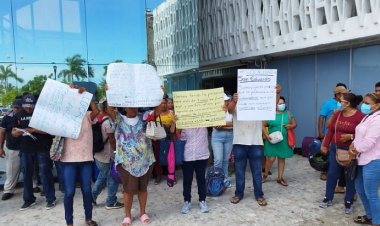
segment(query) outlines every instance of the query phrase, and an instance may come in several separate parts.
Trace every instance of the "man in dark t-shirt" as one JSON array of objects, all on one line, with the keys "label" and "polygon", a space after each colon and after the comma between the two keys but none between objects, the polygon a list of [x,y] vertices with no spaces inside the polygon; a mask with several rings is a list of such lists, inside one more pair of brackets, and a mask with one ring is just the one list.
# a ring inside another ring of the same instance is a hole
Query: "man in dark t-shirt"
[{"label": "man in dark t-shirt", "polygon": [[24,210],[34,205],[36,199],[33,194],[33,168],[35,161],[38,164],[39,172],[47,203],[46,209],[54,208],[56,199],[52,171],[52,164],[49,152],[53,137],[46,133],[30,127],[28,126],[33,114],[35,103],[35,96],[27,95],[22,98],[22,110],[15,115],[15,127],[12,131],[12,135],[16,137],[21,137],[20,146],[21,162],[24,178],[24,188],[23,195],[24,203],[20,210]]},{"label": "man in dark t-shirt", "polygon": [[15,187],[18,181],[19,176],[21,167],[20,164],[19,149],[20,151],[20,138],[16,138],[12,136],[12,130],[15,126],[15,122],[14,117],[19,111],[21,107],[22,101],[21,99],[14,99],[12,106],[12,111],[7,115],[3,119],[1,123],[0,130],[0,158],[6,158],[6,180],[4,183],[4,190],[2,200],[6,200],[10,199],[13,195]]}]

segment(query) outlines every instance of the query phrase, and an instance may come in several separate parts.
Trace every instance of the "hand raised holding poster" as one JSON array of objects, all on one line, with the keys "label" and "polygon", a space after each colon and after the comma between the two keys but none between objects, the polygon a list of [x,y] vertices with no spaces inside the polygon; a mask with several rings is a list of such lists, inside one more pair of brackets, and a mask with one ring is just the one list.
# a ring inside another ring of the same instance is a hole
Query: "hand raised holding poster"
[{"label": "hand raised holding poster", "polygon": [[225,113],[223,109],[224,103],[224,95],[223,88],[215,88],[217,89],[197,90],[193,91],[189,91],[173,92],[173,100],[175,107],[175,112],[178,119],[177,122],[177,128],[181,129],[188,128],[195,128],[215,126],[226,125],[226,119]]},{"label": "hand raised holding poster", "polygon": [[277,81],[277,70],[271,69],[238,69],[238,92],[239,98],[237,104],[237,119],[240,121],[265,120],[274,120],[276,112],[276,89],[275,89]]},{"label": "hand raised holding poster", "polygon": [[146,64],[112,63],[108,65],[106,78],[108,89],[106,93],[109,106],[120,107],[153,107],[157,106],[161,103],[163,96],[163,92],[161,86],[161,82],[154,67],[150,65]]},{"label": "hand raised holding poster", "polygon": [[29,126],[53,135],[77,139],[80,133],[82,121],[92,98],[92,94],[85,92],[81,94],[78,93],[78,89],[72,89],[67,85],[54,80],[48,79],[45,84],[39,97],[32,116]]}]

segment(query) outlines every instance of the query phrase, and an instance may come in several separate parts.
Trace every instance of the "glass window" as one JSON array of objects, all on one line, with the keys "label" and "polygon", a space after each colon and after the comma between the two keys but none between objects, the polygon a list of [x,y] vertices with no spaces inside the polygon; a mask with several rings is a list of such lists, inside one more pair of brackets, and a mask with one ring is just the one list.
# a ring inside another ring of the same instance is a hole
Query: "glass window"
[{"label": "glass window", "polygon": [[15,62],[14,55],[13,32],[13,31],[11,11],[11,4],[10,0],[2,0],[0,6],[0,62]]},{"label": "glass window", "polygon": [[[12,2],[12,4],[15,37],[16,61],[20,63],[45,63],[49,62],[63,63],[66,57],[78,54],[86,57],[86,33],[84,11],[84,5],[83,0],[74,1],[70,0],[19,0]],[[46,9],[49,9],[49,13],[46,13]]]}]

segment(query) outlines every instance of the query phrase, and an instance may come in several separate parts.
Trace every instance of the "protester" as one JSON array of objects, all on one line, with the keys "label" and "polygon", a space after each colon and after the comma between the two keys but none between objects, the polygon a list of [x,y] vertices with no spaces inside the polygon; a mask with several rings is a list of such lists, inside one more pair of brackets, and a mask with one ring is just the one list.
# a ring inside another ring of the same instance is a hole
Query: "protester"
[{"label": "protester", "polygon": [[[167,101],[168,100],[164,97],[161,102],[161,104],[154,108],[154,110],[149,113],[147,117],[146,121],[155,121],[161,123],[164,127],[167,134],[167,138],[170,139],[170,127],[174,118],[174,115],[172,111],[168,110]],[[159,141],[152,141],[153,150],[156,161],[154,164],[154,171],[153,171],[155,175],[155,185],[157,185],[161,183],[163,171],[162,165],[160,164],[159,157],[160,149],[160,145]]]},{"label": "protester", "polygon": [[[86,113],[82,121],[80,133],[78,139],[66,138],[64,140],[63,151],[60,163],[64,180],[64,204],[66,224],[72,226],[73,224],[73,201],[75,192],[77,177],[80,182],[80,186],[83,198],[83,205],[85,212],[85,224],[88,226],[95,226],[99,224],[92,220],[92,200],[91,183],[93,156],[93,145],[92,122],[100,111],[94,101],[91,101],[89,110]],[[82,87],[77,90],[81,94],[86,90]],[[70,88],[75,88],[72,84]]]},{"label": "protester", "polygon": [[[288,129],[294,129],[298,126],[294,117],[290,112],[286,110],[286,105],[285,98],[281,96],[278,102],[276,116],[275,120],[269,121],[264,121],[264,127],[268,127],[268,132],[264,128],[265,143],[264,147],[266,159],[265,170],[263,177],[263,183],[265,182],[269,174],[269,172],[276,158],[278,159],[278,170],[277,183],[278,183],[284,186],[289,186],[284,179],[283,176],[285,165],[285,159],[293,157],[293,150],[288,144]],[[269,136],[270,133],[276,132],[277,131],[282,132],[283,140],[277,143],[273,144],[271,143],[271,139]]]},{"label": "protester", "polygon": [[230,200],[231,203],[236,204],[240,202],[244,197],[245,181],[245,173],[248,159],[250,165],[253,181],[254,192],[255,198],[260,206],[266,206],[267,202],[264,197],[264,194],[262,190],[262,179],[261,172],[262,168],[263,148],[262,150],[263,141],[262,137],[263,127],[262,121],[237,121],[236,107],[238,100],[238,95],[236,92],[233,97],[233,101],[229,102],[228,109],[229,113],[233,114],[233,149],[235,161],[236,190],[234,196]]},{"label": "protester", "polygon": [[230,155],[232,150],[233,132],[232,115],[228,112],[227,108],[229,101],[230,103],[231,98],[224,94],[224,101],[226,125],[222,126],[217,126],[213,128],[211,139],[211,143],[213,151],[214,161],[214,166],[222,169],[224,173],[225,179],[224,181],[225,187],[231,187],[231,183],[228,177],[228,168]]},{"label": "protester", "polygon": [[33,194],[33,181],[34,164],[37,163],[42,184],[47,204],[46,205],[46,209],[50,209],[55,207],[55,191],[52,170],[52,163],[49,152],[53,137],[46,133],[33,128],[29,127],[29,123],[32,117],[37,98],[31,95],[25,95],[22,99],[22,110],[15,115],[15,128],[12,129],[12,135],[15,137],[21,137],[20,146],[20,153],[24,184],[23,197],[24,203],[20,210],[25,210],[36,204],[36,198]]},{"label": "protester", "polygon": [[[329,158],[328,156],[329,164],[326,185],[326,191],[324,200],[318,205],[322,208],[326,208],[332,205],[332,201],[334,197],[334,192],[337,182],[342,170],[346,171],[347,169],[340,165],[338,163],[336,159],[336,149],[338,148],[347,150],[351,143],[355,135],[355,129],[365,115],[357,109],[358,104],[360,104],[363,98],[351,93],[347,93],[342,96],[340,100],[343,109],[334,113],[333,118],[329,127],[325,138],[323,141],[321,148],[321,152],[326,155],[329,147]],[[354,181],[346,174],[345,212],[346,214],[350,214],[354,211],[352,205],[355,193]]]},{"label": "protester", "polygon": [[168,98],[167,100],[167,104],[168,110],[174,112],[174,103],[172,98]]},{"label": "protester", "polygon": [[[319,139],[323,139],[327,131],[328,125],[327,127],[327,122],[335,111],[341,108],[341,103],[339,102],[342,95],[349,92],[348,91],[346,85],[342,83],[338,83],[335,88],[334,91],[334,97],[329,99],[325,102],[323,104],[320,109],[320,115],[318,119],[318,126],[317,124],[318,131],[318,135]],[[322,180],[326,180],[327,178],[327,172],[321,172],[320,179]],[[340,181],[340,188],[339,192],[342,192],[341,191],[345,185],[344,181]]]},{"label": "protester", "polygon": [[[184,153],[184,159],[182,167],[183,175],[183,190],[184,204],[181,210],[181,214],[188,214],[192,207],[191,200],[191,190],[194,172],[195,172],[196,176],[198,190],[199,200],[199,207],[202,213],[208,213],[209,209],[206,200],[206,181],[205,176],[206,168],[210,153],[209,152],[208,133],[207,128],[193,128],[189,129],[183,129],[181,132],[181,140],[186,140],[185,148]],[[174,133],[175,127],[176,119],[174,119],[171,128],[171,132]]]},{"label": "protester", "polygon": [[123,207],[124,205],[117,201],[117,193],[119,185],[117,181],[115,181],[111,174],[111,168],[113,163],[114,155],[114,151],[116,148],[116,142],[114,134],[114,129],[112,125],[108,115],[105,109],[108,107],[106,100],[102,104],[103,111],[101,113],[97,118],[101,124],[101,128],[104,145],[104,149],[102,151],[95,153],[94,157],[96,165],[99,170],[99,174],[95,183],[92,189],[93,204],[97,205],[96,201],[98,196],[107,185],[107,191],[108,193],[106,201],[106,209],[118,209]]},{"label": "protester", "polygon": [[149,224],[151,221],[149,217],[146,213],[146,206],[148,193],[147,188],[150,176],[153,169],[153,164],[155,161],[151,143],[151,140],[146,137],[144,124],[142,120],[137,116],[138,112],[138,108],[126,108],[126,116],[114,111],[112,107],[108,107],[107,112],[110,118],[114,121],[115,125],[116,151],[115,162],[122,181],[124,192],[124,199],[125,217],[122,222],[122,226],[129,226],[132,222],[131,212],[133,200],[133,196],[137,194],[139,200],[140,210],[140,221],[144,224]]},{"label": "protester", "polygon": [[[0,132],[0,158],[6,158],[6,179],[4,183],[4,189],[3,193],[2,200],[7,200],[13,197],[15,188],[17,184],[21,168],[19,152],[20,148],[20,138],[16,138],[12,136],[12,130],[15,126],[15,116],[19,111],[21,107],[22,103],[22,99],[14,99],[12,106],[12,111],[4,117],[1,123]],[[6,146],[3,145],[6,140]]]},{"label": "protester", "polygon": [[376,94],[380,94],[380,82],[377,82],[375,85],[375,92]]},{"label": "protester", "polygon": [[355,138],[350,147],[350,154],[357,156],[359,166],[355,182],[355,186],[363,205],[366,215],[354,218],[354,223],[365,224],[370,224],[378,226],[380,225],[380,199],[379,195],[380,177],[380,132],[379,134],[380,126],[380,93],[369,93],[364,98],[364,102],[361,107],[362,111],[367,115],[356,128]]}]

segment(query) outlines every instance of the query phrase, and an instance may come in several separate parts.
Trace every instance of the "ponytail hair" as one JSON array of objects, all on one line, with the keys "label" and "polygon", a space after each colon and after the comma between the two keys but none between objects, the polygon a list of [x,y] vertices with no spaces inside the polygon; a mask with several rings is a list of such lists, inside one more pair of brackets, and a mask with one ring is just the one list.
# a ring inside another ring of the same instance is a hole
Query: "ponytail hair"
[{"label": "ponytail hair", "polygon": [[347,93],[343,95],[343,99],[349,102],[351,107],[353,108],[357,108],[359,104],[363,101],[363,97],[360,95],[356,95],[352,93]]}]

